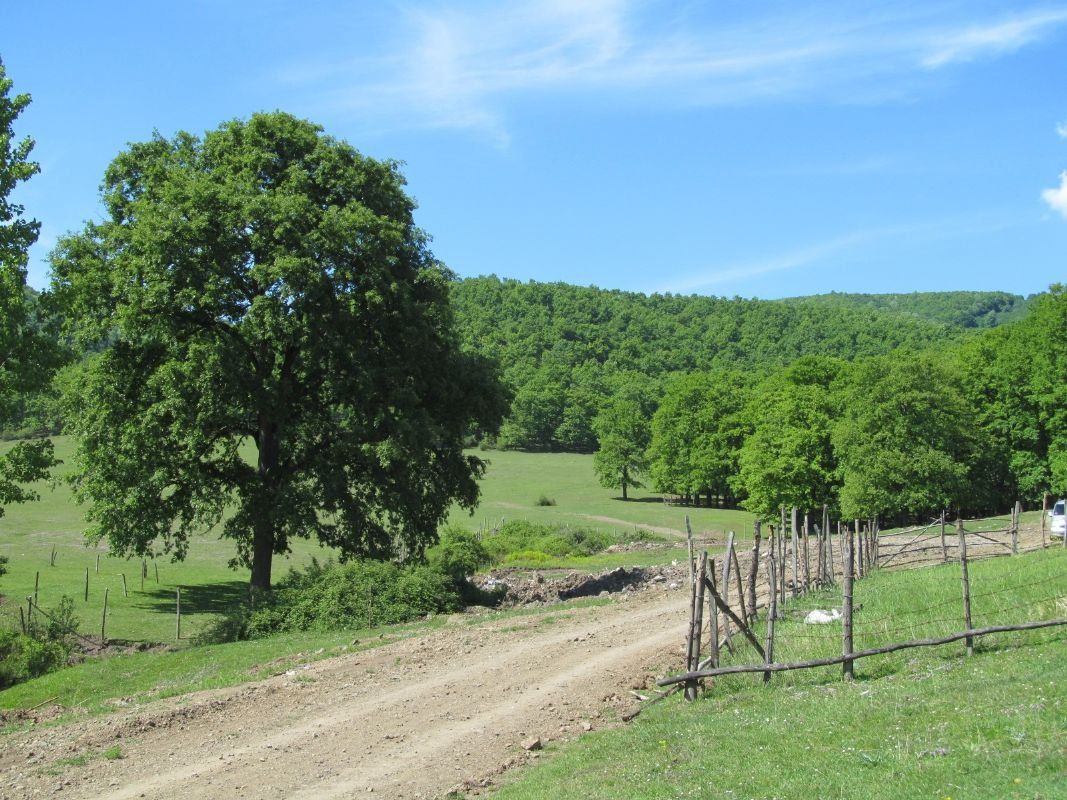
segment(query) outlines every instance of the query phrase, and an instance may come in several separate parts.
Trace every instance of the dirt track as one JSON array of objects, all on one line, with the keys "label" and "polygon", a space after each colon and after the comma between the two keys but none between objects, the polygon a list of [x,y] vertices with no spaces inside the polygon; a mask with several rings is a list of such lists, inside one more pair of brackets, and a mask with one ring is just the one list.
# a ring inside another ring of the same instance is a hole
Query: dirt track
[{"label": "dirt track", "polygon": [[[644,685],[654,671],[681,662],[687,619],[687,591],[661,586],[607,606],[555,610],[473,626],[460,616],[430,635],[316,663],[266,681],[159,702],[136,710],[6,737],[0,763],[0,796],[14,798],[41,796],[130,798],[149,797],[343,798],[370,794],[389,798],[440,797],[459,784],[476,787],[508,767],[538,756],[523,749],[520,742],[535,736],[547,741],[573,738],[587,729],[608,726],[636,702],[628,690]],[[108,761],[98,754],[118,743],[124,758]],[[57,764],[84,754],[95,756],[83,765]]]}]

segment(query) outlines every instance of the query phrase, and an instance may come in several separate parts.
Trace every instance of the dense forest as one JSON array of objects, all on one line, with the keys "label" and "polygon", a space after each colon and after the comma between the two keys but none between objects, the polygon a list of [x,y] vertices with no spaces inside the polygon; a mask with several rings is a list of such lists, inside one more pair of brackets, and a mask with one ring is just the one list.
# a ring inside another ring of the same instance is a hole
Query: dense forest
[{"label": "dense forest", "polygon": [[990,328],[1025,317],[1029,299],[1022,296],[1001,292],[953,291],[949,292],[918,292],[902,294],[863,294],[834,292],[788,299],[781,301],[787,303],[815,303],[839,308],[868,309],[894,313],[963,328]]}]

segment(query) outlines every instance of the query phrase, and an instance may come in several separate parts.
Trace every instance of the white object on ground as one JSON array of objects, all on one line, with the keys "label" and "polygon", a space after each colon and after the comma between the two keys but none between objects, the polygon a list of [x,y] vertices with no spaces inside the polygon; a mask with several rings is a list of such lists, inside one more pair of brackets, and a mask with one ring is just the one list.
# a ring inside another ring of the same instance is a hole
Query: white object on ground
[{"label": "white object on ground", "polygon": [[829,624],[841,619],[842,615],[840,609],[835,608],[829,611],[825,611],[817,609],[810,612],[804,619],[804,624]]}]

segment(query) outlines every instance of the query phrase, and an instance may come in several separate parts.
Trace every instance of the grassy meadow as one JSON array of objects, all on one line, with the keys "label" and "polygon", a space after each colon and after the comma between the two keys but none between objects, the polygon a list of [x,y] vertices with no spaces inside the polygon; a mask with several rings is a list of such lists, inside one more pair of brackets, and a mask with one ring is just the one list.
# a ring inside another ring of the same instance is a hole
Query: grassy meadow
[{"label": "grassy meadow", "polygon": [[[759,674],[720,677],[696,703],[686,703],[676,696],[648,709],[626,728],[591,733],[564,747],[550,746],[548,755],[537,764],[510,777],[492,796],[498,800],[616,798],[643,800],[692,797],[751,798],[863,798],[867,800],[1064,797],[1067,788],[1067,629],[1050,629],[993,635],[978,641],[974,658],[965,658],[963,642],[878,656],[856,662],[856,681],[842,682],[840,666],[779,673],[765,687]],[[963,628],[957,565],[876,574],[856,583],[856,648],[947,633]],[[1057,549],[971,564],[975,626],[1062,617],[1067,552]],[[805,626],[800,621],[804,609],[839,604],[838,593],[801,597],[776,632],[776,662],[840,654],[840,626]],[[724,657],[724,663],[752,663],[754,653],[742,644],[736,657]]]},{"label": "grassy meadow", "polygon": [[[192,541],[185,562],[174,562],[165,557],[149,561],[142,589],[140,559],[129,560],[110,555],[105,543],[87,547],[83,535],[85,510],[73,501],[67,484],[40,485],[41,501],[8,507],[0,521],[0,554],[9,557],[8,574],[0,578],[0,594],[5,596],[0,612],[11,624],[39,580],[39,603],[47,610],[64,594],[74,597],[82,631],[100,635],[105,588],[108,596],[106,636],[115,641],[176,643],[175,609],[176,589],[181,586],[182,638],[178,644],[185,645],[220,614],[247,597],[247,570],[232,570],[226,565],[234,553],[233,544],[211,532]],[[752,515],[739,511],[667,506],[656,496],[638,491],[634,500],[624,502],[595,481],[591,456],[572,454],[537,454],[497,451],[478,454],[490,462],[482,484],[483,500],[474,515],[454,508],[449,521],[473,529],[498,526],[502,518],[613,529],[622,534],[629,526],[682,534],[687,512],[698,536],[734,529],[741,533],[750,529]],[[621,565],[665,563],[679,557],[682,551],[673,548],[641,552],[600,554],[589,558],[558,559],[548,564],[530,565],[542,568],[606,569]],[[333,552],[306,540],[297,540],[289,557],[274,557],[275,580],[291,568],[306,565],[312,557],[329,558]],[[69,467],[74,445],[68,437],[55,438],[57,456],[67,463],[57,471],[62,475]],[[536,505],[542,495],[555,501],[553,506]],[[85,571],[89,571],[89,601],[85,600]],[[49,566],[54,546],[56,554],[55,566]],[[123,575],[126,579],[127,593],[123,593]]]}]

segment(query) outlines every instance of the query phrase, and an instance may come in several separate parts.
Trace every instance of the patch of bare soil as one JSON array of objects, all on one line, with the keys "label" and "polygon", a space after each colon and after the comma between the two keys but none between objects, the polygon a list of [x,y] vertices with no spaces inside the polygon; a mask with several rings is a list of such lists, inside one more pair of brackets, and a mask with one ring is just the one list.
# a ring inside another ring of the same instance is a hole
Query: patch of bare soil
[{"label": "patch of bare soil", "polygon": [[[538,744],[571,739],[585,731],[613,725],[635,702],[629,690],[650,685],[657,672],[680,659],[686,630],[688,593],[680,582],[648,580],[648,591],[622,593],[619,603],[585,608],[559,607],[559,613],[492,619],[477,625],[471,615],[455,615],[447,627],[426,636],[302,666],[270,679],[228,689],[194,694],[108,715],[8,735],[0,757],[1,797],[140,798],[217,797],[258,798],[339,798],[374,795],[392,798],[440,797],[457,788],[469,794],[491,784],[503,770],[539,757]],[[119,744],[123,757],[107,761],[100,753]]]}]

